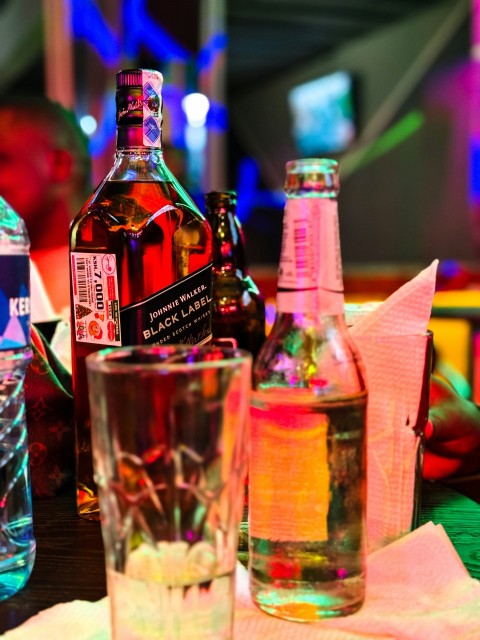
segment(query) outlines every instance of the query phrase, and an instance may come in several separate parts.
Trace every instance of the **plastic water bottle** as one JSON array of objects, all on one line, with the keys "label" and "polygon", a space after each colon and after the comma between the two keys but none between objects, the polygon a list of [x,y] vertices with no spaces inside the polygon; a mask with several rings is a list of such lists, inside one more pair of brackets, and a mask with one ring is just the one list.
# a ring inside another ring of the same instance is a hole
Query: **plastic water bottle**
[{"label": "plastic water bottle", "polygon": [[26,369],[31,359],[30,338],[29,253],[30,242],[24,222],[0,196],[0,601],[12,596],[25,585],[32,571],[36,547],[33,529],[31,495],[25,411],[24,380]]}]

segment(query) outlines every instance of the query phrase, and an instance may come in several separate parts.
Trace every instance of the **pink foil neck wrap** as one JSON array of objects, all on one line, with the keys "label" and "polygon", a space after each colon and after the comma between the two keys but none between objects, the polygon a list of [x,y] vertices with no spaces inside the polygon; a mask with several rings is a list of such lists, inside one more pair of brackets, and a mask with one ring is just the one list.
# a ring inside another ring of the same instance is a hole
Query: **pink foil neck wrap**
[{"label": "pink foil neck wrap", "polygon": [[161,148],[162,98],[161,92],[163,83],[163,77],[161,73],[151,70],[132,69],[121,71],[117,74],[117,90],[116,94],[117,148],[138,147]]},{"label": "pink foil neck wrap", "polygon": [[277,310],[284,313],[293,313],[300,311],[307,313],[318,313],[324,315],[342,315],[344,311],[344,302],[342,268],[339,236],[337,203],[335,199],[315,197],[287,198],[284,216],[282,245],[278,280],[277,301]]}]

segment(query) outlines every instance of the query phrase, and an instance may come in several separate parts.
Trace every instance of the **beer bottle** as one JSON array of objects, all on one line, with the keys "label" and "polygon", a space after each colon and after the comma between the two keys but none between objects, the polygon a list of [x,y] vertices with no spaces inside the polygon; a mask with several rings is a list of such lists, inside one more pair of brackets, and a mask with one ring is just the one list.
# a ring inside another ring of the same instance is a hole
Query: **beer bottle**
[{"label": "beer bottle", "polygon": [[358,356],[345,324],[342,273],[338,225],[337,202],[339,183],[337,162],[325,159],[303,159],[287,163],[286,196],[275,322],[254,364],[251,421],[251,457],[249,469],[249,566],[252,597],[259,608],[273,615],[291,620],[305,621],[353,613],[363,604],[365,589],[365,559],[364,526],[366,491],[366,388]]},{"label": "beer bottle", "polygon": [[244,234],[236,214],[236,193],[232,191],[213,191],[205,195],[207,217],[213,232],[213,300],[212,333],[214,339],[233,338],[239,347],[250,351],[255,358],[265,339],[265,302],[248,271]]}]

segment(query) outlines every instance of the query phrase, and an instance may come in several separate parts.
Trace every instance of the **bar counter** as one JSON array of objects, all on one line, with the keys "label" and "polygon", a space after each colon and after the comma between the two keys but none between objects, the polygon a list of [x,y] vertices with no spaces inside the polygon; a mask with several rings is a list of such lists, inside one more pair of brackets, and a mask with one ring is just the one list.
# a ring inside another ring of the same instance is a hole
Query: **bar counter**
[{"label": "bar counter", "polygon": [[[103,548],[99,523],[80,519],[76,513],[73,489],[69,489],[53,499],[34,500],[34,520],[37,545],[37,557],[31,577],[25,588],[16,595],[0,604],[0,634],[15,627],[38,612],[59,603],[77,599],[94,601],[106,596],[106,585]],[[423,482],[420,524],[431,520],[436,524],[442,524],[471,576],[480,579],[480,504],[449,488],[437,483]]]}]

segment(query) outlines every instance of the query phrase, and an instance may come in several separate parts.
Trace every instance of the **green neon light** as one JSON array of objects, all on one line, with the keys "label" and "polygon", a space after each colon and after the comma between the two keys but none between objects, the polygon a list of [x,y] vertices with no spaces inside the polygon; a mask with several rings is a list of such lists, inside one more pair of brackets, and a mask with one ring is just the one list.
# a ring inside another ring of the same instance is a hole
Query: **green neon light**
[{"label": "green neon light", "polygon": [[410,112],[378,138],[372,142],[364,146],[345,155],[341,162],[343,178],[382,156],[395,148],[404,142],[423,126],[425,120],[425,116],[420,110],[415,110]]}]

